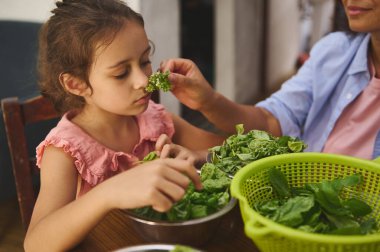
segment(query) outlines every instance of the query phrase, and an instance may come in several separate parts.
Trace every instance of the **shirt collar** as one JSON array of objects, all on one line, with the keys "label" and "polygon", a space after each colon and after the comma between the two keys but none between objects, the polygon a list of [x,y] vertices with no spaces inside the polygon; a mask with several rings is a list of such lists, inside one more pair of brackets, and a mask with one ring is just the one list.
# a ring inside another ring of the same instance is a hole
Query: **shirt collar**
[{"label": "shirt collar", "polygon": [[367,34],[363,37],[362,35],[358,43],[360,43],[359,48],[358,48],[354,58],[348,70],[348,74],[350,75],[355,74],[359,72],[368,71],[368,48],[369,46],[370,34]]}]

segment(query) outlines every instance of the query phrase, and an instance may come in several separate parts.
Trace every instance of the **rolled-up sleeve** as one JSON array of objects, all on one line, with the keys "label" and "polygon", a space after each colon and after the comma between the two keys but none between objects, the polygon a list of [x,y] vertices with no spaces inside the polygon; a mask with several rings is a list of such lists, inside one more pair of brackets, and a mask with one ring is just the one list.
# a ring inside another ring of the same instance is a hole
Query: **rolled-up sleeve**
[{"label": "rolled-up sleeve", "polygon": [[282,134],[300,137],[301,135],[302,128],[304,124],[312,102],[312,66],[313,62],[311,58],[305,62],[305,63],[295,76],[294,76],[283,84],[280,90],[270,96],[270,97],[263,101],[258,103],[256,106],[264,108],[274,115],[279,121],[281,126]]}]

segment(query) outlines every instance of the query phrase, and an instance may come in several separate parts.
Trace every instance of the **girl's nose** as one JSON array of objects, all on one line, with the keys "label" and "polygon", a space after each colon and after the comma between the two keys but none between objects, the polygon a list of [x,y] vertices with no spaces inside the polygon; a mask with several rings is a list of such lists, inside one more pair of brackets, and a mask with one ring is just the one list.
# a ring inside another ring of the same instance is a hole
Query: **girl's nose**
[{"label": "girl's nose", "polygon": [[145,72],[140,69],[139,68],[136,72],[135,78],[133,82],[134,84],[134,88],[137,89],[141,89],[146,87],[148,83],[148,77],[145,73]]}]

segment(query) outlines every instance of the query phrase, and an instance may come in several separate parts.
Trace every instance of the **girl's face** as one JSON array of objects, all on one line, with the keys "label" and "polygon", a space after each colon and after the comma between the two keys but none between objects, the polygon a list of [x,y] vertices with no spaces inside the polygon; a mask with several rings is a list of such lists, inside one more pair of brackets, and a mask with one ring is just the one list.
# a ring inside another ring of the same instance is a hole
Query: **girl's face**
[{"label": "girl's face", "polygon": [[85,96],[86,101],[90,106],[94,106],[98,109],[119,115],[136,115],[145,111],[151,95],[144,90],[148,82],[148,78],[152,73],[151,63],[149,58],[151,49],[147,36],[143,27],[135,22],[131,21],[126,21],[123,27],[116,35],[111,44],[105,46],[101,46],[96,49],[94,57],[94,62],[91,68],[89,76],[89,80],[93,90],[92,93]]},{"label": "girl's face", "polygon": [[380,0],[342,0],[349,23],[351,30],[358,32],[380,32]]}]

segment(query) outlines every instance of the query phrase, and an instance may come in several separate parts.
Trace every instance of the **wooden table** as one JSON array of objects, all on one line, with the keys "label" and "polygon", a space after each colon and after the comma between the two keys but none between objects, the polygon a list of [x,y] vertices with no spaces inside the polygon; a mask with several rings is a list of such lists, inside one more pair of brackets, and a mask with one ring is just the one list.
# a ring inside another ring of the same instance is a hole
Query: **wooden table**
[{"label": "wooden table", "polygon": [[[93,252],[110,251],[130,246],[146,244],[149,244],[149,242],[144,241],[136,232],[132,226],[129,219],[123,211],[119,210],[114,211],[109,213],[85,239],[78,247],[72,250],[76,252]],[[209,252],[256,252],[260,252],[251,240],[245,236],[243,229],[243,222],[242,222],[238,207],[237,206],[232,214],[234,227],[231,227],[231,223],[224,222],[220,223],[220,227],[213,237],[206,244],[196,247],[202,250]]]}]

